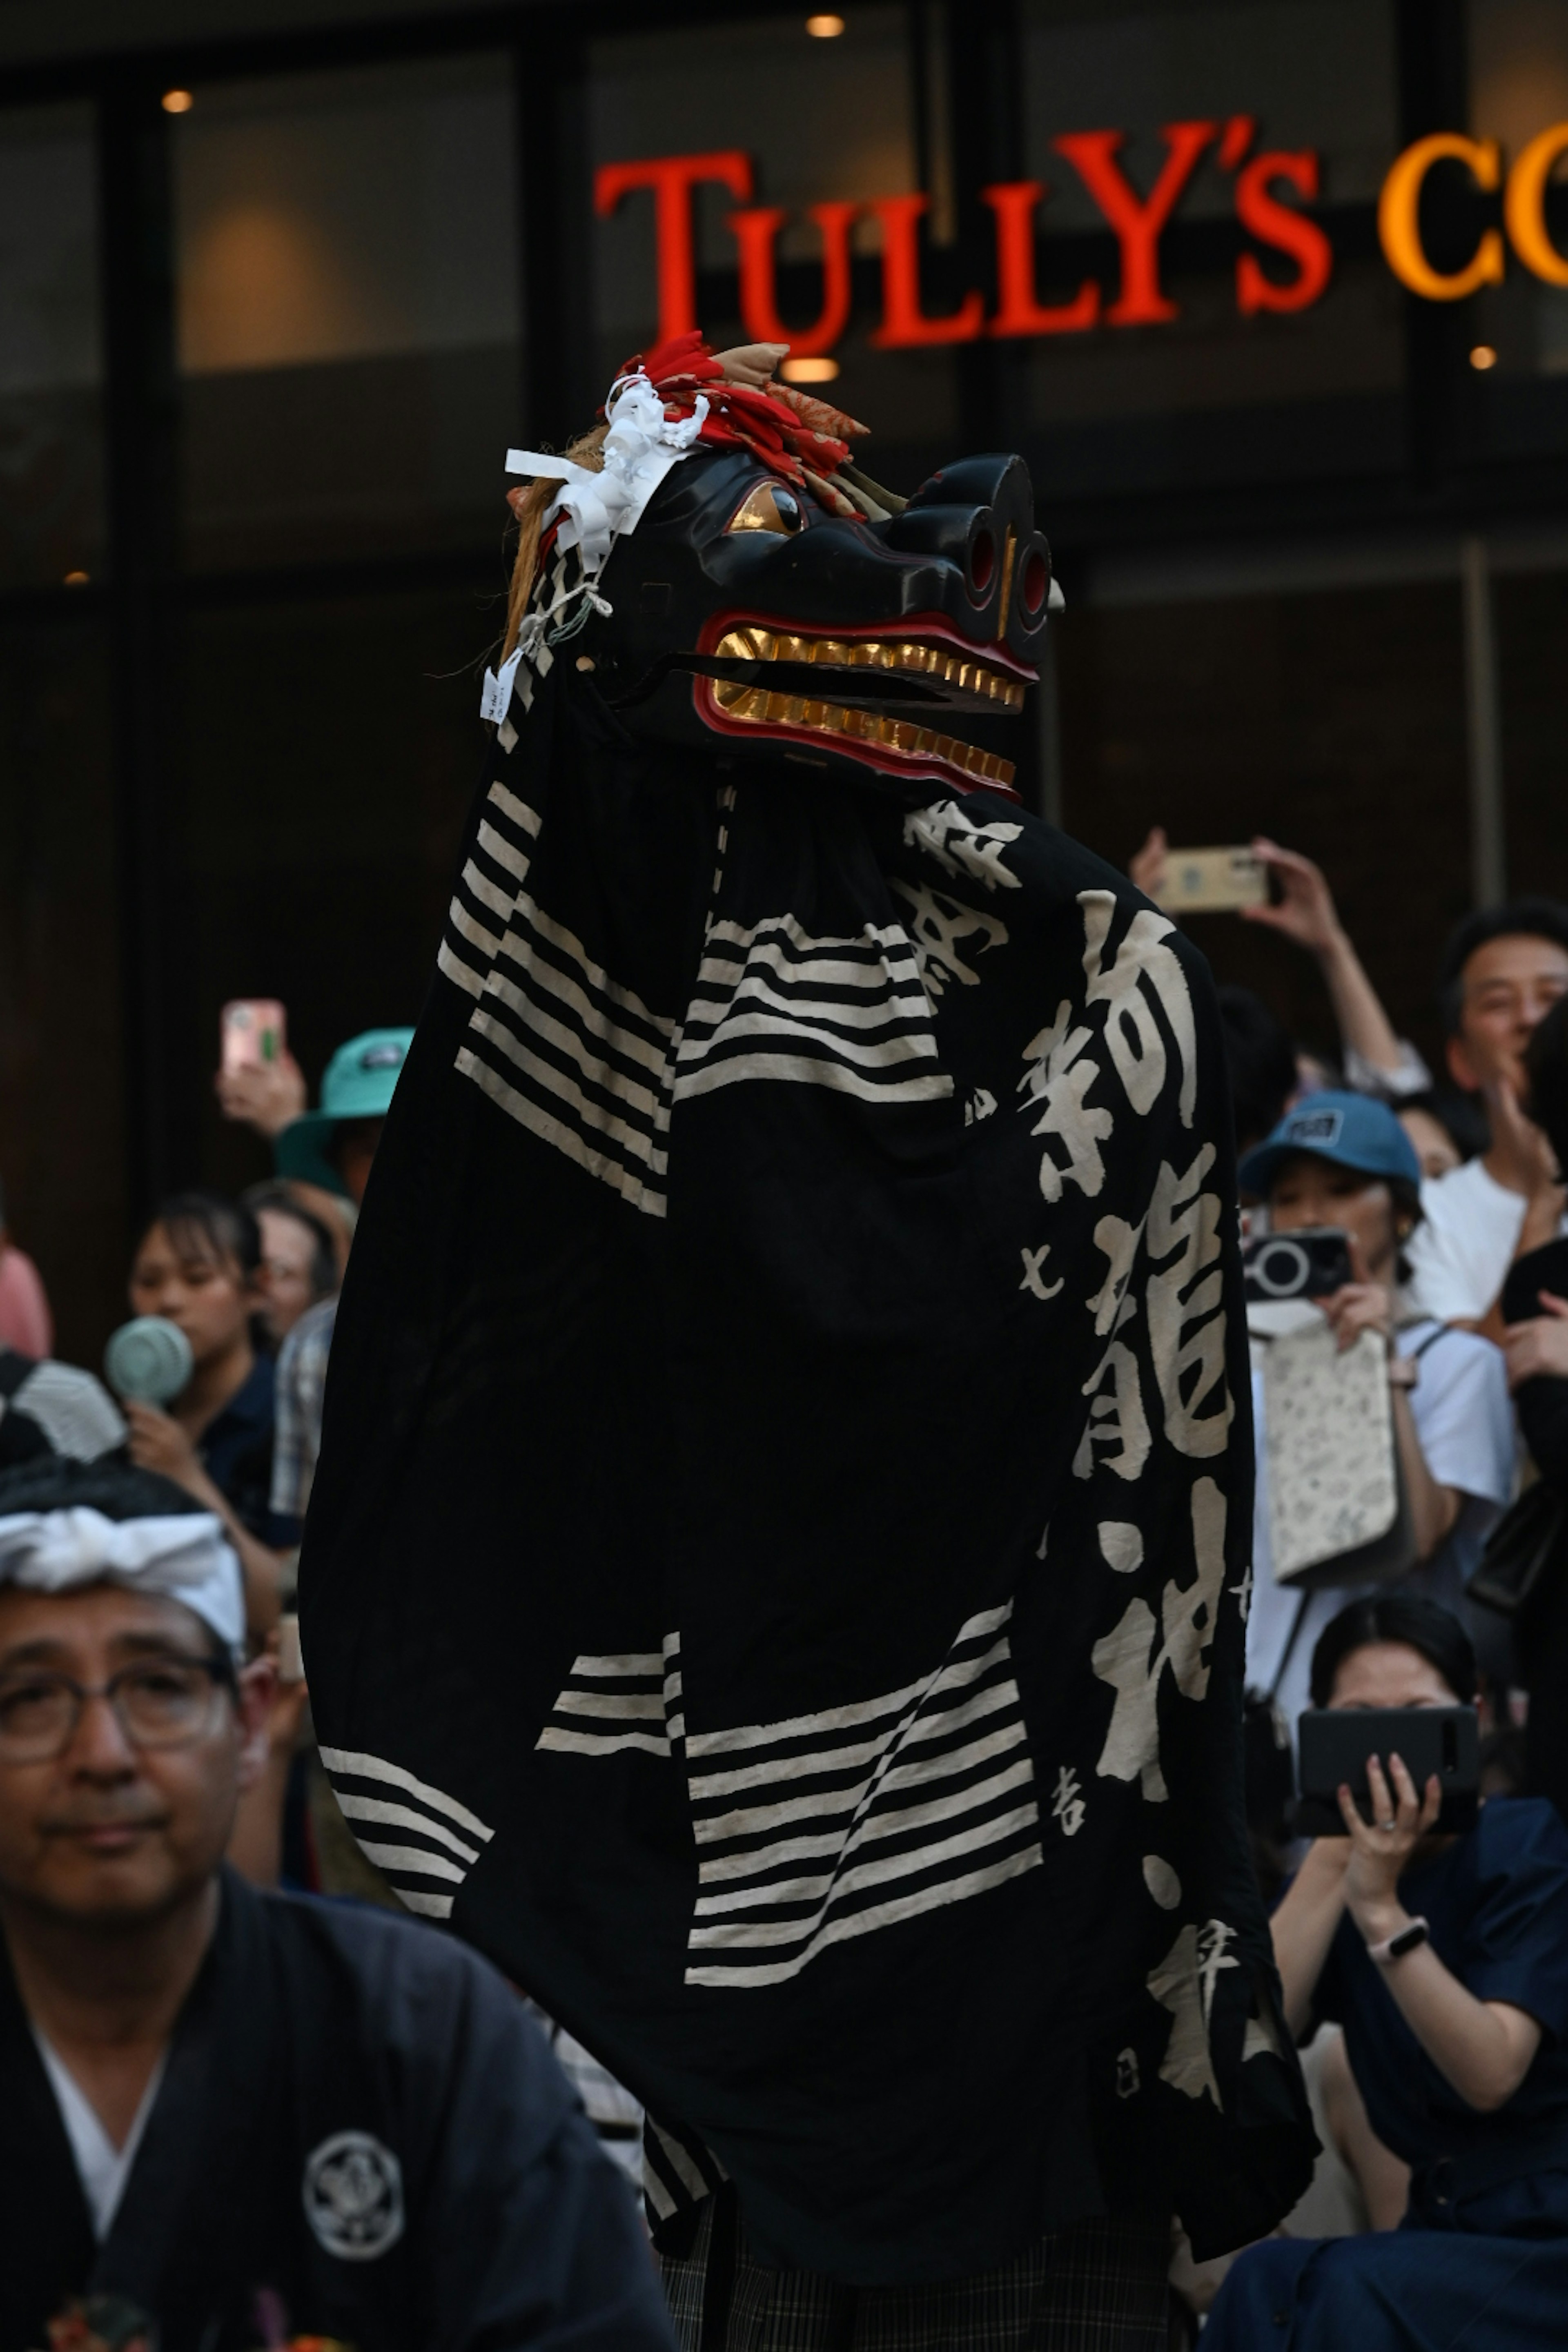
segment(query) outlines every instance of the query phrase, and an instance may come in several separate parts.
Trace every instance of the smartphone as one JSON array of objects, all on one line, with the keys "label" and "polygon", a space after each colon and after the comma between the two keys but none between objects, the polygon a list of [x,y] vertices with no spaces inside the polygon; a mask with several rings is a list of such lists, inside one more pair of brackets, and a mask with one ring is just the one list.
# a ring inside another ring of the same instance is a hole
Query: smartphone
[{"label": "smartphone", "polygon": [[1341,1229],[1304,1228],[1286,1233],[1265,1233],[1246,1237],[1242,1245],[1245,1293],[1248,1304],[1324,1297],[1354,1280],[1347,1236]]},{"label": "smartphone", "polygon": [[224,1005],[220,1018],[220,1044],[221,1067],[226,1074],[273,1063],[282,1058],[286,1042],[285,1006],[277,1000],[233,1000]]},{"label": "smartphone", "polygon": [[1268,877],[1266,868],[1248,847],[1236,846],[1168,851],[1164,876],[1156,902],[1169,912],[1229,910],[1268,903]]},{"label": "smartphone", "polygon": [[1366,1762],[1378,1756],[1393,1790],[1387,1759],[1395,1752],[1401,1756],[1419,1793],[1424,1794],[1428,1779],[1436,1773],[1444,1792],[1436,1830],[1460,1832],[1473,1825],[1479,1807],[1479,1741],[1477,1709],[1457,1705],[1447,1707],[1308,1709],[1299,1719],[1299,1797],[1292,1824],[1297,1836],[1348,1835],[1335,1792],[1347,1784],[1363,1821],[1373,1819]]}]

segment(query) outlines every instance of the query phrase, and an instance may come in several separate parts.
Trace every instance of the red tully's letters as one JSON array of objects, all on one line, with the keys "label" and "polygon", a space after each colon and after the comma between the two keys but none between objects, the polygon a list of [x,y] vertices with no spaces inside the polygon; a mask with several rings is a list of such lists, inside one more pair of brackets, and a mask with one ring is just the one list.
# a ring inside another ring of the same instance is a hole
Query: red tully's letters
[{"label": "red tully's letters", "polygon": [[883,320],[868,340],[878,349],[949,344],[975,339],[983,331],[984,302],[977,289],[966,293],[957,312],[942,318],[930,319],[921,311],[918,223],[929,207],[929,198],[924,193],[875,199],[865,207],[882,222]]},{"label": "red tully's letters", "polygon": [[1105,131],[1059,135],[1052,143],[1071,162],[1119,239],[1121,263],[1121,290],[1119,299],[1104,312],[1108,324],[1125,325],[1164,322],[1178,316],[1177,306],[1163,295],[1159,281],[1158,239],[1174,206],[1218,127],[1214,121],[1190,121],[1163,126],[1162,134],[1170,152],[1148,198],[1139,197],[1115,159],[1124,141],[1121,131]]},{"label": "red tully's letters", "polygon": [[698,326],[691,197],[695,185],[718,182],[744,204],[753,193],[751,158],[743,151],[717,151],[710,153],[674,156],[602,165],[595,175],[595,209],[601,217],[613,214],[626,194],[647,188],[654,193],[659,317],[658,341],[667,341],[690,332]]},{"label": "red tully's letters", "polygon": [[1269,183],[1283,180],[1309,202],[1316,197],[1319,185],[1318,158],[1310,150],[1293,152],[1267,152],[1255,158],[1238,175],[1236,209],[1243,225],[1257,239],[1289,256],[1299,265],[1296,277],[1282,285],[1268,278],[1252,255],[1243,253],[1237,264],[1237,292],[1238,310],[1247,317],[1261,311],[1295,312],[1317,301],[1328,285],[1332,267],[1332,246],[1319,225],[1293,207],[1282,204],[1269,194]]},{"label": "red tully's letters", "polygon": [[1097,321],[1101,290],[1093,279],[1086,279],[1072,300],[1055,305],[1041,305],[1037,299],[1035,271],[1034,208],[1048,193],[1045,183],[1036,181],[986,186],[980,193],[996,216],[998,310],[988,329],[994,337],[1026,336],[1088,330]]},{"label": "red tully's letters", "polygon": [[795,358],[828,353],[842,335],[849,319],[852,301],[850,227],[860,208],[858,203],[835,201],[811,206],[807,216],[818,226],[822,237],[823,305],[815,325],[805,331],[786,327],[778,316],[774,261],[774,239],[788,215],[784,208],[763,207],[731,214],[728,218],[740,247],[740,309],[748,334],[758,341],[788,343]]}]

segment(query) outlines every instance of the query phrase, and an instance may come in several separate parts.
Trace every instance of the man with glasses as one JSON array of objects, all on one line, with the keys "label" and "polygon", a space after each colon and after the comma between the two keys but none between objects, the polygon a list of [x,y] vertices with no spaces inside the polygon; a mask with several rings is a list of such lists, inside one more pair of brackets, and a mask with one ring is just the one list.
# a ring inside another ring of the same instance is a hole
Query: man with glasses
[{"label": "man with glasses", "polygon": [[[119,1465],[47,1462],[0,1476],[0,2352],[29,2352],[75,2305],[106,2341],[141,2331],[163,2352],[232,2352],[307,2333],[375,2351],[478,2345],[668,2349],[671,2338],[631,2202],[518,1999],[484,1963],[429,1928],[358,1908],[259,1895],[221,1867],[237,1797],[262,1767],[272,1680],[268,1663],[244,1664],[242,1577],[219,1522],[166,1480]],[[423,1817],[390,1798],[381,1806],[382,1835]],[[449,1842],[467,1853],[455,1806]]]}]

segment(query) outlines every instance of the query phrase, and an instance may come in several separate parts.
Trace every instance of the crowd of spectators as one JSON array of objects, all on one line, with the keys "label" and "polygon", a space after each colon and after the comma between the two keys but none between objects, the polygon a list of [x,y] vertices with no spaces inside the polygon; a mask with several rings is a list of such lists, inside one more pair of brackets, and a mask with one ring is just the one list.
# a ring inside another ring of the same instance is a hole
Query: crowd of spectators
[{"label": "crowd of spectators", "polygon": [[[1361,1575],[1359,1553],[1300,1585],[1277,1576],[1265,1349],[1285,1324],[1253,1317],[1258,1498],[1247,1644],[1249,1817],[1274,1922],[1288,2027],[1304,2043],[1324,2151],[1315,2189],[1284,2230],[1297,2249],[1328,2233],[1376,2245],[1402,2220],[1453,2231],[1457,2214],[1434,2206],[1439,2168],[1479,2183],[1458,2227],[1487,2235],[1568,2225],[1568,906],[1531,898],[1471,915],[1450,939],[1434,981],[1445,1048],[1438,1076],[1391,1024],[1317,866],[1271,840],[1252,845],[1272,884],[1269,902],[1239,910],[1315,959],[1339,1034],[1332,1056],[1304,1051],[1257,993],[1221,987],[1246,1234],[1342,1235],[1345,1260],[1331,1290],[1295,1305],[1345,1357],[1372,1349],[1385,1369],[1406,1551],[1396,1574]],[[394,1902],[349,1835],[314,1758],[291,1610],[294,1568],[318,1455],[338,1298],[376,1148],[412,1032],[390,1027],[352,1038],[330,1060],[315,1110],[290,1056],[219,1074],[220,1108],[270,1146],[274,1173],[237,1199],[190,1189],[161,1203],[132,1255],[126,1305],[180,1334],[184,1371],[174,1393],[111,1395],[91,1372],[55,1362],[45,1284],[0,1222],[0,1471],[127,1465],[221,1527],[242,1569],[246,1652],[266,1673],[247,1689],[228,1857],[249,1879]],[[1347,1812],[1347,1835],[1293,1842],[1289,1805],[1296,1723],[1302,1708],[1474,1704],[1489,1738],[1489,1802],[1467,1836],[1437,1835],[1433,1798],[1390,1761],[1373,1824]],[[1300,2287],[1298,2253],[1244,2256],[1214,2307],[1215,2348],[1261,2340],[1247,2330]],[[545,2025],[617,2158],[628,2157],[639,2117],[634,2101],[547,2019]],[[1489,1539],[1531,1494],[1531,1560],[1509,1614],[1474,1590]],[[1133,881],[1158,902],[1169,851],[1157,829],[1131,864]],[[1178,2263],[1173,2275],[1194,2314],[1207,2310],[1219,2280]],[[1426,1957],[1384,1949],[1414,1918]]]}]

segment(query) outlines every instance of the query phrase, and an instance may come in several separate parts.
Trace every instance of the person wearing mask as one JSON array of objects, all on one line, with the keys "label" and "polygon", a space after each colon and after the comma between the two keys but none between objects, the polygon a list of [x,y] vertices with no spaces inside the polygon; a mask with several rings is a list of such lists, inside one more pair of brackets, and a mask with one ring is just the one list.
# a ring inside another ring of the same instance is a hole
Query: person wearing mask
[{"label": "person wearing mask", "polygon": [[1531,1034],[1552,1006],[1568,994],[1568,905],[1547,899],[1523,899],[1468,917],[1452,934],[1441,962],[1439,989],[1450,1075],[1458,1087],[1483,1105],[1490,1136],[1485,1151],[1423,1188],[1424,1223],[1411,1248],[1411,1299],[1424,1313],[1502,1337],[1500,1296],[1513,1260],[1552,1240],[1563,1227],[1564,1193],[1555,1156],[1542,1129],[1525,1113],[1525,1056]]},{"label": "person wearing mask", "polygon": [[265,1325],[274,1347],[279,1347],[302,1316],[313,1306],[335,1294],[340,1277],[337,1250],[333,1234],[317,1215],[302,1205],[287,1184],[277,1180],[249,1187],[241,1199],[258,1218],[262,1245],[262,1272],[266,1293]]},{"label": "person wearing mask", "polygon": [[[363,1202],[377,1145],[413,1034],[409,1028],[366,1032],[337,1049],[322,1079],[321,1108],[292,1120],[276,1139],[275,1154],[279,1171],[287,1179],[334,1189],[357,1211]],[[270,1507],[284,1540],[299,1543],[320,1452],[327,1368],[337,1312],[336,1295],[308,1309],[287,1339],[279,1364],[277,1434]]]},{"label": "person wearing mask", "polygon": [[259,1228],[250,1210],[218,1194],[194,1190],[165,1201],[142,1238],[133,1259],[128,1293],[133,1315],[162,1317],[179,1327],[191,1347],[194,1367],[186,1387],[167,1408],[132,1399],[124,1403],[131,1461],[172,1480],[223,1519],[244,1567],[250,1626],[258,1637],[269,1632],[278,1618],[281,1535],[270,1510],[274,1416],[274,1360],[257,1348],[252,1323],[265,1309]]},{"label": "person wearing mask", "polygon": [[[673,2337],[632,2202],[521,2001],[493,1969],[459,1944],[405,1916],[256,1893],[222,1863],[238,1797],[261,1768],[274,1680],[269,1663],[242,1664],[246,1615],[240,1570],[223,1522],[167,1480],[123,1466],[47,1464],[0,1478],[0,2346],[7,2352],[81,2338],[80,2298],[115,2299],[120,2330],[171,2352],[236,2352],[306,2336],[385,2352],[569,2347],[575,2352],[673,2352]],[[403,1806],[432,1847],[475,1832],[467,1816],[430,1811],[412,1780]]]},{"label": "person wearing mask", "polygon": [[[1420,1225],[1419,1163],[1392,1108],[1363,1096],[1323,1091],[1286,1115],[1266,1144],[1249,1154],[1237,1171],[1242,1186],[1266,1202],[1271,1231],[1334,1228],[1346,1234],[1355,1279],[1316,1303],[1347,1349],[1362,1332],[1375,1331],[1387,1350],[1394,1433],[1411,1506],[1418,1562],[1407,1580],[1428,1598],[1463,1611],[1463,1591],[1490,1528],[1513,1490],[1514,1443],[1502,1359],[1489,1341],[1409,1314],[1399,1295],[1401,1262]],[[1273,1580],[1268,1491],[1268,1437],[1262,1379],[1255,1372],[1253,1386],[1258,1473],[1253,1591],[1247,1629],[1247,1685],[1270,1694],[1291,1725],[1303,1705],[1313,1641],[1352,1593],[1335,1587],[1302,1593]]]},{"label": "person wearing mask", "polygon": [[[1272,1929],[1287,2021],[1300,2040],[1325,2020],[1342,2023],[1350,2064],[1377,2139],[1410,2169],[1408,2202],[1397,2231],[1332,2241],[1269,2241],[1241,2254],[1220,2291],[1205,2336],[1205,2352],[1249,2352],[1276,2342],[1302,2352],[1415,2352],[1439,2345],[1477,2352],[1511,2352],[1568,2339],[1568,1832],[1552,1806],[1538,1798],[1492,1798],[1464,1835],[1434,1834],[1442,1793],[1436,1777],[1419,1790],[1397,1753],[1368,1764],[1373,1819],[1363,1822],[1347,1787],[1338,1792],[1347,1834],[1315,1839],[1273,1916]],[[1477,1668],[1467,1635],[1452,1614],[1413,1595],[1395,1593],[1352,1603],[1325,1627],[1311,1660],[1313,1703],[1336,1709],[1412,1709],[1474,1703]]]}]

